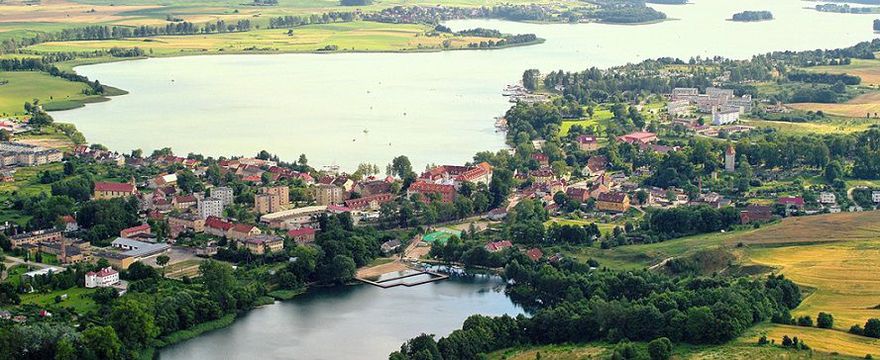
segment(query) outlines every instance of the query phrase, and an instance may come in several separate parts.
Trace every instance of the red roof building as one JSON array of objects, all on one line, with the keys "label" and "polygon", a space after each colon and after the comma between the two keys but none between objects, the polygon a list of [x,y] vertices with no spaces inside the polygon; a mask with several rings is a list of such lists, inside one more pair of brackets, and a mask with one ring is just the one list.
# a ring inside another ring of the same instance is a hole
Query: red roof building
[{"label": "red roof building", "polygon": [[374,210],[378,210],[381,205],[394,200],[394,195],[389,193],[379,194],[367,196],[355,199],[345,200],[345,206],[353,210],[363,210],[367,209]]},{"label": "red roof building", "polygon": [[293,240],[298,244],[306,244],[314,242],[316,233],[315,229],[308,227],[304,227],[302,228],[289,230],[287,233],[288,237]]},{"label": "red roof building", "polygon": [[134,184],[130,183],[99,182],[98,182],[94,186],[93,197],[97,200],[104,199],[108,199],[131,196],[137,194],[137,190]]},{"label": "red roof building", "polygon": [[454,199],[456,195],[456,188],[452,185],[434,184],[420,181],[411,184],[407,191],[407,195],[411,196],[414,194],[419,194],[422,196],[422,200],[427,202],[432,195],[439,196],[439,201],[446,203],[451,203]]},{"label": "red roof building", "polygon": [[540,249],[536,248],[532,248],[526,252],[526,254],[532,261],[536,261],[540,260],[543,256],[543,252]]},{"label": "red roof building", "polygon": [[626,142],[632,144],[647,144],[658,140],[656,133],[646,132],[635,132],[620,136],[616,139],[619,141]]},{"label": "red roof building", "polygon": [[501,241],[491,242],[485,245],[485,249],[490,252],[497,252],[513,246],[511,242],[507,240],[505,240]]},{"label": "red roof building", "polygon": [[120,237],[128,238],[136,235],[143,234],[150,234],[151,230],[150,225],[146,224],[142,224],[140,225],[124,229],[120,231]]},{"label": "red roof building", "polygon": [[782,205],[795,207],[801,210],[805,205],[804,199],[801,197],[789,196],[784,197],[780,197],[777,202]]}]

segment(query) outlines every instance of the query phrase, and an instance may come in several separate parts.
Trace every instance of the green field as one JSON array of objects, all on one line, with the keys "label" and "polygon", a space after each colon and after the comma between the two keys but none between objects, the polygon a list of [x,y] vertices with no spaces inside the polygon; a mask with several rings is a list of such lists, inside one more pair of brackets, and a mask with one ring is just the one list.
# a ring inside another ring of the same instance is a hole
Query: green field
[{"label": "green field", "polygon": [[0,72],[0,81],[9,81],[0,86],[0,115],[7,116],[24,115],[23,107],[25,102],[32,102],[36,99],[50,107],[52,102],[65,101],[81,101],[91,98],[98,98],[84,95],[82,91],[88,88],[82,83],[69,81],[40,72]]}]

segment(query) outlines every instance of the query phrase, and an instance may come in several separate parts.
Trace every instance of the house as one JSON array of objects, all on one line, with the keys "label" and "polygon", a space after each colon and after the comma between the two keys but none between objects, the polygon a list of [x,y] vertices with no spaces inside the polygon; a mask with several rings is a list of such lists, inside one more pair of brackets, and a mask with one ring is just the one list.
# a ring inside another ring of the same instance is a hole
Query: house
[{"label": "house", "polygon": [[540,166],[549,166],[549,158],[546,154],[540,153],[535,153],[531,155],[531,158],[535,160],[539,163]]},{"label": "house", "polygon": [[171,202],[173,207],[177,209],[183,210],[191,208],[196,207],[198,203],[198,199],[193,195],[182,195],[173,197]]},{"label": "house", "polygon": [[876,203],[880,203],[880,191],[873,191],[872,194],[872,202]]},{"label": "house", "polygon": [[379,194],[367,196],[355,199],[345,200],[345,206],[353,210],[361,211],[366,210],[371,210],[375,211],[379,209],[382,204],[393,201],[395,197],[393,194],[387,193],[383,194]]},{"label": "house", "polygon": [[440,202],[447,203],[452,203],[456,195],[456,188],[452,185],[435,184],[421,181],[411,184],[407,191],[407,196],[411,198],[414,194],[418,194],[422,197],[422,201],[428,202],[433,197],[437,197]]},{"label": "house", "polygon": [[578,147],[581,151],[594,151],[599,149],[599,145],[596,136],[581,135],[576,138],[576,143]]},{"label": "house", "polygon": [[247,224],[239,223],[235,223],[232,228],[228,231],[226,236],[230,239],[237,241],[240,241],[250,237],[253,237],[261,234],[261,230],[255,226]]},{"label": "house", "polygon": [[507,217],[508,212],[506,208],[501,207],[490,210],[486,215],[485,218],[492,221],[500,221]]},{"label": "house", "polygon": [[448,165],[438,166],[430,169],[420,175],[419,180],[429,183],[448,185],[453,185],[458,188],[465,182],[489,184],[493,173],[492,166],[485,161],[474,166],[466,166]]},{"label": "house", "polygon": [[577,201],[581,203],[586,202],[590,197],[590,193],[589,189],[581,187],[569,187],[566,191],[566,196],[571,200]]},{"label": "house", "polygon": [[824,204],[836,204],[836,196],[834,193],[830,192],[821,192],[819,195],[819,203]]},{"label": "house", "polygon": [[313,189],[313,196],[317,205],[324,206],[334,204],[339,204],[343,203],[344,197],[344,188],[331,184],[318,184]]},{"label": "house", "polygon": [[42,242],[55,242],[59,241],[64,237],[61,231],[53,229],[43,229],[14,235],[9,238],[13,249],[21,247],[24,245],[37,245]]},{"label": "house", "polygon": [[304,227],[297,229],[292,229],[287,232],[287,236],[298,244],[307,244],[311,243],[315,241],[316,230],[312,228],[308,227]]},{"label": "house", "polygon": [[224,237],[227,236],[227,232],[234,226],[232,223],[225,221],[219,217],[215,216],[210,216],[205,219],[204,228],[204,232],[207,234],[220,237]]},{"label": "house", "polygon": [[364,197],[374,195],[390,193],[392,192],[391,184],[393,180],[390,182],[383,179],[379,179],[377,180],[373,180],[363,181],[359,182],[354,186],[353,191],[359,194]]},{"label": "house", "polygon": [[598,194],[596,206],[599,211],[619,212],[626,212],[630,206],[630,198],[626,193],[618,192],[607,192]]},{"label": "house", "polygon": [[526,252],[526,256],[527,256],[533,261],[538,261],[543,257],[543,253],[540,249],[536,248],[532,248]]},{"label": "house", "polygon": [[400,241],[398,240],[391,240],[384,242],[381,246],[381,250],[384,254],[388,254],[398,249],[401,245]]},{"label": "house", "polygon": [[176,173],[167,174],[159,175],[153,178],[149,182],[149,187],[154,189],[158,188],[167,187],[171,186],[172,187],[177,185],[178,178]]},{"label": "house", "polygon": [[119,236],[125,238],[130,238],[136,235],[143,234],[151,234],[151,229],[150,225],[146,224],[142,224],[137,226],[132,227],[121,230]]},{"label": "house", "polygon": [[786,207],[786,209],[795,208],[799,210],[804,210],[805,203],[802,197],[787,196],[785,197],[780,197],[777,202],[777,203]]},{"label": "house", "polygon": [[638,132],[633,132],[629,134],[623,135],[618,137],[617,140],[631,144],[637,145],[642,144],[646,144],[657,141],[659,139],[655,133],[640,131]]},{"label": "house", "polygon": [[98,182],[94,184],[93,199],[98,200],[105,199],[122,198],[137,195],[137,189],[133,183]]},{"label": "house", "polygon": [[532,178],[533,182],[537,184],[542,184],[547,183],[553,180],[554,176],[555,176],[552,170],[548,168],[542,168],[535,170],[529,171],[529,177]]},{"label": "house", "polygon": [[168,223],[170,231],[169,237],[173,238],[177,238],[179,234],[189,230],[195,233],[200,233],[204,231],[204,226],[205,220],[200,218],[196,215],[187,213],[173,215],[168,217]]},{"label": "house", "polygon": [[64,227],[64,232],[70,232],[79,230],[79,228],[78,224],[76,220],[73,216],[69,215],[61,216],[61,220],[60,220]]},{"label": "house", "polygon": [[284,247],[284,242],[282,238],[276,235],[264,234],[259,234],[247,237],[241,241],[247,250],[253,254],[260,255],[271,252],[276,252],[282,250]]},{"label": "house", "polygon": [[119,283],[119,273],[111,267],[108,267],[101,269],[97,272],[88,272],[85,276],[85,288],[110,287],[118,283]]},{"label": "house", "polygon": [[507,240],[502,240],[504,241],[499,241],[487,243],[484,248],[488,251],[491,252],[498,252],[511,247],[513,246],[511,242]]},{"label": "house", "polygon": [[593,156],[588,159],[587,164],[582,171],[582,175],[587,176],[597,176],[603,174],[606,170],[606,166],[608,162],[606,156]]},{"label": "house", "polygon": [[768,206],[764,206],[751,204],[746,207],[746,209],[740,212],[740,220],[741,224],[746,224],[754,222],[764,222],[768,221],[772,219],[772,208]]}]

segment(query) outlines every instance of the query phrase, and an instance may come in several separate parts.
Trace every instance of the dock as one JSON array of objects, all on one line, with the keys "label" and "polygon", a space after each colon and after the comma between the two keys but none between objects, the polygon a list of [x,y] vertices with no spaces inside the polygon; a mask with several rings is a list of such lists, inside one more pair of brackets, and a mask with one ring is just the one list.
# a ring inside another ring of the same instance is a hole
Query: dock
[{"label": "dock", "polygon": [[[448,275],[425,270],[423,271],[416,271],[408,274],[402,275],[380,280],[371,280],[366,278],[358,277],[357,280],[375,286],[385,289],[400,286],[411,287],[433,282],[448,279]],[[405,279],[422,275],[429,275],[430,278],[413,282],[398,281]]]}]

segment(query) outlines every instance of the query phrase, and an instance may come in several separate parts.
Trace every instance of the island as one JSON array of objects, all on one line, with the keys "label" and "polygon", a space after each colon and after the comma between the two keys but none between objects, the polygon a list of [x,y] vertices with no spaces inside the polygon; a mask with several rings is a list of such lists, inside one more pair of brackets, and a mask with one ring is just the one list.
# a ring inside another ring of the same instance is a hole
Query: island
[{"label": "island", "polygon": [[772,13],[768,11],[746,11],[737,13],[732,16],[731,21],[744,22],[749,22],[768,21],[773,19]]}]

